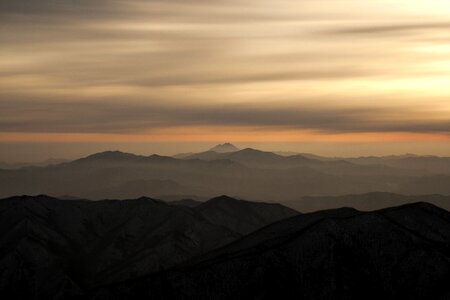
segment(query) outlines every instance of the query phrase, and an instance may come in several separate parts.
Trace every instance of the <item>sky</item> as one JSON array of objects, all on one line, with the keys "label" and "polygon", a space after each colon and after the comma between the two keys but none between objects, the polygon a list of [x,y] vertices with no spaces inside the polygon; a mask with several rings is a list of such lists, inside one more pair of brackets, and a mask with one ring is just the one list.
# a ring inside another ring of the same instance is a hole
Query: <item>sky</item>
[{"label": "sky", "polygon": [[163,154],[200,150],[220,142],[232,142],[243,147],[258,147],[270,150],[309,152],[325,155],[378,155],[408,153],[450,155],[450,2],[442,0],[170,0],[159,1],[128,0],[0,0],[0,161],[30,161],[56,157],[75,157],[112,148],[144,154],[156,152]]}]

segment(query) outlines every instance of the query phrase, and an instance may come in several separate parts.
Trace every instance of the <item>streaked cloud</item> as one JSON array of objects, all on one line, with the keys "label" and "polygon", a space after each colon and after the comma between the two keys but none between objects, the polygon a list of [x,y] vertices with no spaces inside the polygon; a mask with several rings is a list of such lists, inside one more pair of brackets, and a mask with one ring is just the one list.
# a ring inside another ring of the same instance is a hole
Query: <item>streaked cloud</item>
[{"label": "streaked cloud", "polygon": [[213,132],[216,127],[262,128],[284,134],[290,130],[306,130],[329,133],[407,133],[448,135],[450,131],[450,33],[450,5],[441,1],[369,0],[365,1],[349,0],[280,0],[213,0],[164,1],[64,0],[0,0],[0,133],[47,133],[134,134],[166,129],[200,127]]},{"label": "streaked cloud", "polygon": [[340,29],[333,32],[335,33],[342,34],[377,34],[404,33],[408,33],[413,34],[418,32],[416,31],[423,31],[450,30],[450,22],[434,23],[425,23],[406,23],[392,24],[382,25],[378,24],[366,26],[358,26]]},{"label": "streaked cloud", "polygon": [[[150,104],[131,104],[126,102],[108,103],[108,105],[98,101],[68,102],[16,101],[10,102],[5,101],[1,103],[0,108],[5,115],[0,121],[0,126],[4,132],[88,133],[144,133],[153,129],[192,127],[221,127],[232,126],[255,128],[269,128],[277,130],[307,129],[325,133],[401,132],[416,133],[448,133],[450,122],[442,113],[407,107],[397,107],[397,109],[376,107],[335,107],[268,104],[264,105],[238,104],[211,104],[193,105],[188,103],[170,106],[159,103]],[[421,113],[426,113],[426,117],[418,117]]]}]

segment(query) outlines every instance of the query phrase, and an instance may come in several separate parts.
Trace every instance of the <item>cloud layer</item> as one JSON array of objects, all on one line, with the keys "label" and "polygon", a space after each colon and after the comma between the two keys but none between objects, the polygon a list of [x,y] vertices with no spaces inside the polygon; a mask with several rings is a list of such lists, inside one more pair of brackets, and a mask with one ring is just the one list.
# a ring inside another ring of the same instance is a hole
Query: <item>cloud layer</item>
[{"label": "cloud layer", "polygon": [[449,134],[450,130],[450,66],[449,19],[450,5],[437,1],[367,0],[364,4],[356,0],[331,1],[217,0],[160,1],[64,0],[0,0],[0,133],[151,133],[153,129],[200,127],[213,131],[215,127],[238,126],[276,130],[300,129],[334,133],[395,132],[438,134]]}]

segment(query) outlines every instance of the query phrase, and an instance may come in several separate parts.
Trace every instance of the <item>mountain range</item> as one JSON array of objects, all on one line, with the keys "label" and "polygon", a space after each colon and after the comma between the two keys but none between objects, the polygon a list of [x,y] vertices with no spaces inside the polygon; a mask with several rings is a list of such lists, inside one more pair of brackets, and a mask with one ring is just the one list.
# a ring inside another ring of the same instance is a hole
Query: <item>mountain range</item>
[{"label": "mountain range", "polygon": [[193,208],[183,205],[169,204],[159,200],[144,198],[134,200],[110,201],[61,200],[41,195],[36,197],[22,196],[0,200],[0,295],[10,295],[10,299],[54,299],[80,296],[96,286],[109,284],[161,271],[236,240],[254,231],[279,220],[291,217],[300,213],[278,204],[253,203],[223,196],[212,199]]},{"label": "mountain range", "polygon": [[[241,150],[240,149],[230,143],[222,143],[224,144],[219,144],[213,147],[208,150],[210,152],[222,153],[226,153],[233,152]],[[173,156],[175,158],[183,159],[191,156],[195,154],[196,153],[190,152],[186,152],[188,153],[180,153]]]},{"label": "mountain range", "polygon": [[[209,151],[187,155],[182,158],[178,158],[156,155],[145,156],[117,151],[108,151],[94,154],[74,161],[42,167],[28,167],[12,170],[0,169],[0,197],[7,197],[24,194],[33,195],[45,194],[57,197],[62,195],[85,199],[114,199],[137,198],[143,196],[156,198],[177,200],[188,197],[196,199],[210,198],[222,194],[228,194],[239,198],[269,202],[274,201],[296,201],[305,196],[334,196],[375,192],[384,192],[411,195],[439,194],[450,195],[450,158],[443,157],[416,156],[338,159],[318,157],[314,158],[299,154],[288,156],[283,156],[270,152],[247,148],[241,150],[226,152]],[[226,144],[215,147],[221,149],[234,149],[233,145]]]},{"label": "mountain range", "polygon": [[450,295],[450,213],[431,204],[421,202],[369,212],[362,212],[352,208],[342,208],[303,214],[279,204],[252,202],[221,196],[205,202],[186,201],[170,202],[147,198],[131,200],[63,200],[40,195],[36,196],[19,196],[0,200],[0,294],[7,299],[253,299],[447,299]]},{"label": "mountain range", "polygon": [[92,293],[94,299],[148,299],[356,299],[449,299],[450,265],[450,213],[425,203],[416,203],[372,212],[362,212],[352,209],[338,209],[296,216],[278,222],[263,228],[229,245],[213,251],[184,265],[159,273],[117,284],[101,287]]}]

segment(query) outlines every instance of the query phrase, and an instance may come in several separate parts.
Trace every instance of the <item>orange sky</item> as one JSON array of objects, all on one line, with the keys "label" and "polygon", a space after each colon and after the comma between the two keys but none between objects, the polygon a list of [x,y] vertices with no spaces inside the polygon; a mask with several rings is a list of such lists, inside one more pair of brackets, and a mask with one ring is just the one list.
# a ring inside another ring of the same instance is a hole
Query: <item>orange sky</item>
[{"label": "orange sky", "polygon": [[208,142],[212,144],[230,140],[243,143],[264,142],[331,142],[354,143],[413,142],[450,142],[450,136],[446,134],[408,133],[398,132],[376,133],[320,133],[312,131],[300,130],[284,130],[240,127],[200,128],[187,127],[189,128],[183,128],[156,130],[146,134],[103,134],[91,133],[87,134],[77,133],[0,133],[0,139],[4,142],[90,142],[101,142],[105,143],[109,142],[122,143],[130,142],[134,143],[139,142]]},{"label": "orange sky", "polygon": [[[450,153],[450,122],[450,3],[438,0],[314,0],[296,1],[292,0],[150,1],[139,0],[116,2],[103,0],[57,1],[19,1],[0,2],[0,158],[21,160],[6,153],[18,142],[50,149],[54,143],[89,143],[93,145],[105,143],[170,143],[173,153],[182,145],[210,142],[277,143],[284,149],[302,151],[300,143],[318,143],[318,151],[322,143],[373,143],[372,154],[383,144],[398,144],[398,151],[423,152],[417,145],[429,143],[429,153]],[[298,146],[285,147],[288,142]],[[55,155],[65,156],[64,151]]]}]

